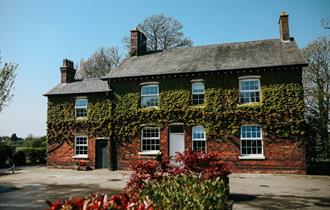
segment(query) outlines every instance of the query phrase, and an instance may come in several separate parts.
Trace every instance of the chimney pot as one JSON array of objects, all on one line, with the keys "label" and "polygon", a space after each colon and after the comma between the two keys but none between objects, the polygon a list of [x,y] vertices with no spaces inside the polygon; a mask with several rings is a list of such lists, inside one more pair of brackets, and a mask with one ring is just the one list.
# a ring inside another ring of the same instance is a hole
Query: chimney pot
[{"label": "chimney pot", "polygon": [[74,81],[75,80],[75,76],[76,70],[74,68],[74,62],[68,59],[63,59],[63,63],[61,67],[60,66],[61,76],[61,83],[69,83]]},{"label": "chimney pot", "polygon": [[284,41],[289,41],[290,39],[289,28],[288,15],[287,13],[283,11],[280,16],[279,20],[280,34],[280,38]]},{"label": "chimney pot", "polygon": [[146,48],[147,43],[147,39],[143,33],[139,31],[139,30],[136,26],[135,28],[131,30],[131,37],[130,42],[131,46],[131,50],[130,52],[131,56],[138,56],[143,55],[147,53],[147,46]]}]

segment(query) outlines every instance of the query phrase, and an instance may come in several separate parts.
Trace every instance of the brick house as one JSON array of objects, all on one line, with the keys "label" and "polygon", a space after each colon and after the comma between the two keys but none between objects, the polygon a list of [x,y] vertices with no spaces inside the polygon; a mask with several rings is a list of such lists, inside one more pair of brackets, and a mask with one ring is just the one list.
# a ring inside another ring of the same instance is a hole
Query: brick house
[{"label": "brick house", "polygon": [[131,30],[131,56],[127,58],[112,72],[100,79],[76,80],[73,62],[65,59],[61,68],[61,83],[45,94],[48,98],[48,166],[59,165],[70,168],[77,160],[84,160],[91,166],[97,168],[126,169],[137,160],[154,158],[159,154],[166,158],[186,150],[216,152],[220,161],[227,162],[233,172],[270,173],[305,173],[304,122],[303,112],[302,69],[308,65],[296,43],[289,33],[288,14],[282,13],[279,20],[280,38],[264,40],[173,49],[156,52],[149,52],[146,47],[147,38],[137,29]]}]

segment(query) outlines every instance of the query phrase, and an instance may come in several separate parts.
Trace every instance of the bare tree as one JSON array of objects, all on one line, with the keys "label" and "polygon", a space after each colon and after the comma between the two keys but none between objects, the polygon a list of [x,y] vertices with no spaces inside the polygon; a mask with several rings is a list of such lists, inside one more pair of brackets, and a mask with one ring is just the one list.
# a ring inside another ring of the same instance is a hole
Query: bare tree
[{"label": "bare tree", "polygon": [[1,56],[0,59],[0,114],[6,105],[7,106],[11,100],[13,96],[12,91],[16,75],[16,70],[18,65],[13,63],[4,63],[3,67],[2,65]]},{"label": "bare tree", "polygon": [[324,29],[330,29],[330,23],[328,18],[322,18],[321,20],[321,24]]},{"label": "bare tree", "polygon": [[[171,48],[186,47],[192,46],[192,42],[190,38],[184,36],[184,34],[182,31],[183,25],[177,20],[172,17],[165,16],[162,14],[160,15],[155,15],[147,18],[137,26],[144,34],[147,38],[147,49],[153,51],[171,49]],[[125,46],[129,51],[130,47],[130,35],[123,37],[123,42]]]},{"label": "bare tree", "polygon": [[330,39],[326,37],[321,37],[310,43],[307,47],[302,50],[309,64],[309,66],[303,71],[303,78],[307,119],[309,124],[314,131],[315,137],[314,135],[316,147],[318,147],[317,156],[321,158],[330,158],[330,141],[329,137],[330,125],[330,54]]},{"label": "bare tree", "polygon": [[78,73],[79,74],[84,78],[99,78],[106,75],[108,73],[118,65],[122,61],[121,56],[117,47],[112,47],[108,48],[102,47],[100,48],[94,52],[92,56],[86,60],[82,59],[80,62],[80,65]]}]

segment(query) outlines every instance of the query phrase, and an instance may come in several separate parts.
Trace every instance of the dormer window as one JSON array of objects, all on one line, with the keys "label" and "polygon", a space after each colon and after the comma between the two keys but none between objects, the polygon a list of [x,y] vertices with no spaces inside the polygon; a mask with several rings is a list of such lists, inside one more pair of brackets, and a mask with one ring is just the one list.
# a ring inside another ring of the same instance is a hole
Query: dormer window
[{"label": "dormer window", "polygon": [[192,82],[192,99],[191,103],[194,105],[199,105],[204,103],[205,89],[204,82],[200,81],[202,82]]},{"label": "dormer window", "polygon": [[242,103],[249,103],[260,102],[260,81],[259,76],[253,76],[255,77],[250,76],[252,77],[241,77],[239,81],[239,102]]},{"label": "dormer window", "polygon": [[87,117],[87,113],[88,99],[86,98],[77,98],[75,102],[75,116],[78,118],[83,117]]},{"label": "dormer window", "polygon": [[145,84],[141,84],[141,107],[145,108],[150,107],[158,107],[159,105],[159,87],[158,83],[143,83]]}]

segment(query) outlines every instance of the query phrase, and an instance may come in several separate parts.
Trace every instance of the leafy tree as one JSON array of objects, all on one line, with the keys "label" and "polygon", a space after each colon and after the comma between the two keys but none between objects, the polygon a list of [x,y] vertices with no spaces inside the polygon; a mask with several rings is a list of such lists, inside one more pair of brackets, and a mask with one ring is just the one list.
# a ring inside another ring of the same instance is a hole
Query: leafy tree
[{"label": "leafy tree", "polygon": [[80,63],[80,67],[78,73],[79,74],[84,78],[99,78],[106,75],[108,73],[113,69],[120,63],[122,59],[118,49],[117,47],[112,47],[108,48],[102,47],[100,48],[94,52],[92,56],[86,60],[82,59]]},{"label": "leafy tree", "polygon": [[13,135],[12,133],[10,140],[11,138],[11,141],[16,143],[17,142],[19,138],[17,136],[15,132]]},{"label": "leafy tree", "polygon": [[0,59],[0,114],[4,108],[4,107],[8,105],[10,101],[13,96],[12,91],[14,82],[16,75],[16,70],[18,65],[13,63],[4,63],[3,67],[2,65],[1,56]]},{"label": "leafy tree", "polygon": [[[179,21],[172,17],[166,16],[162,14],[160,15],[155,15],[147,18],[137,26],[142,33],[147,37],[147,49],[151,51],[164,50],[173,48],[184,47],[189,47],[193,45],[193,44],[190,38],[186,37],[182,31],[183,25]],[[123,37],[123,42],[125,46],[129,51],[130,47],[130,35]]]},{"label": "leafy tree", "polygon": [[40,147],[46,148],[46,138],[45,136],[41,137],[34,137],[33,135],[29,135],[25,140],[24,142],[24,146],[30,148],[42,148]]},{"label": "leafy tree", "polygon": [[310,43],[307,47],[302,50],[309,64],[309,66],[303,71],[303,79],[305,95],[306,114],[307,120],[309,124],[310,138],[312,142],[315,154],[313,156],[320,158],[330,158],[330,140],[329,136],[330,126],[330,55],[330,39],[327,37],[321,37]]}]

